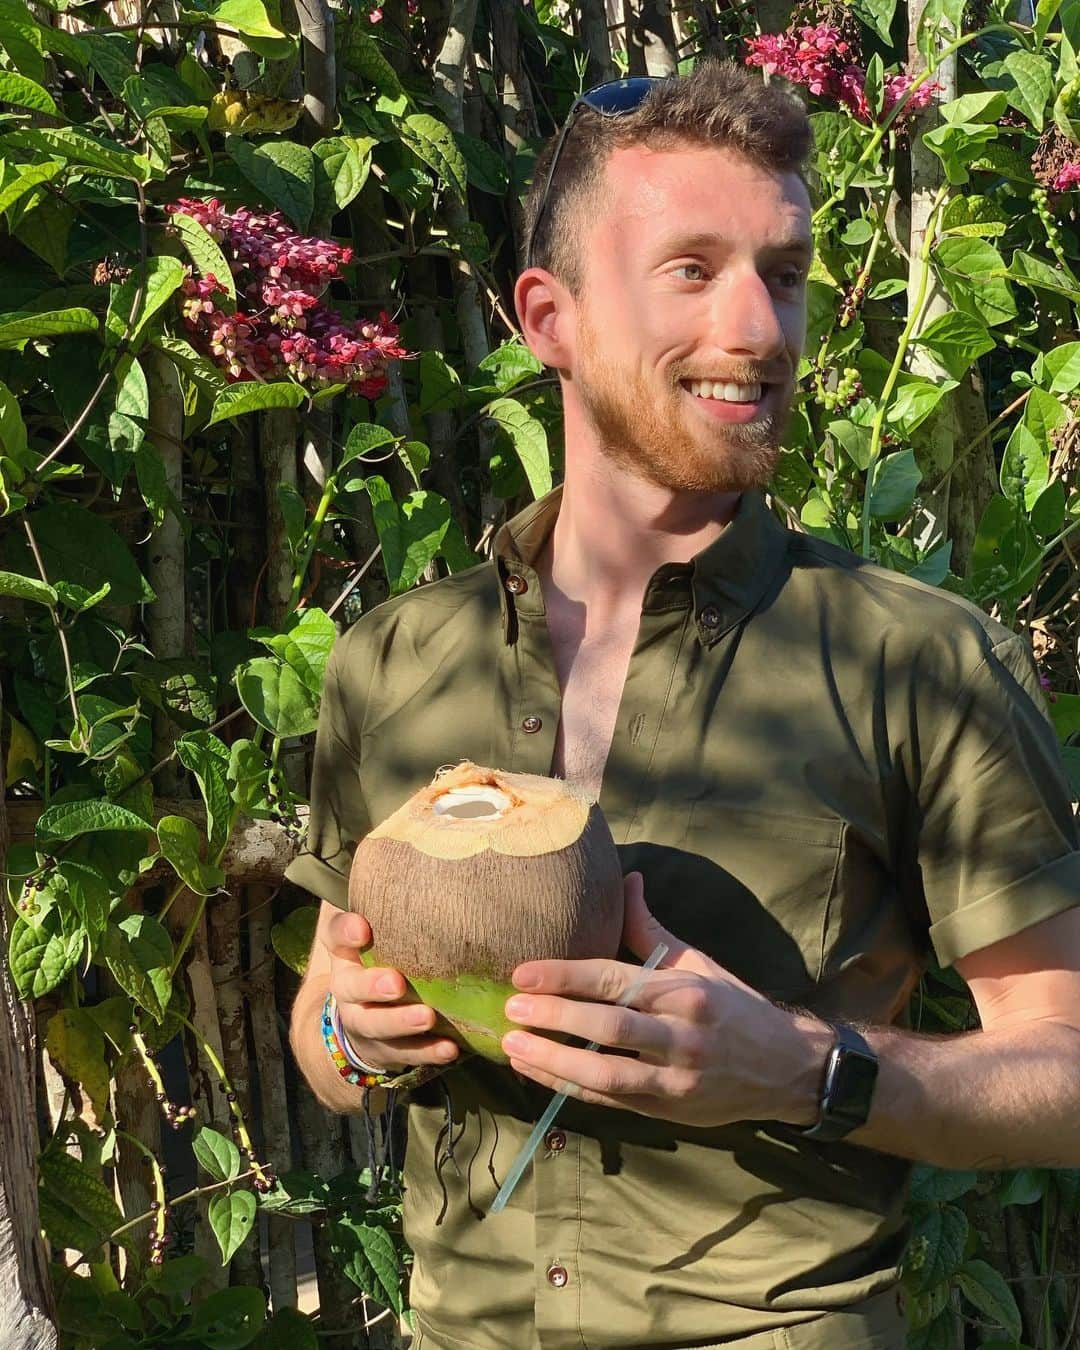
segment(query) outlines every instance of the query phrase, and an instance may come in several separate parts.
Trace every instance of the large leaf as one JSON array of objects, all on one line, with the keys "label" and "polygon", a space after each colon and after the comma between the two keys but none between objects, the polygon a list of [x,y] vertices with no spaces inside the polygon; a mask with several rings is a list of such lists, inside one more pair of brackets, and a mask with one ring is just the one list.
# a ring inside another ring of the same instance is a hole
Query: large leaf
[{"label": "large leaf", "polygon": [[916,379],[911,379],[899,388],[888,410],[887,421],[898,428],[901,435],[908,437],[931,416],[943,397],[957,386],[957,380],[939,380],[934,382]]},{"label": "large leaf", "polygon": [[193,773],[199,786],[207,813],[207,832],[211,856],[218,856],[228,839],[234,815],[232,798],[228,786],[228,775],[230,759],[228,747],[212,732],[200,730],[179,738],[175,745],[177,755],[184,767]]},{"label": "large leaf", "polygon": [[914,1287],[923,1292],[952,1277],[963,1263],[965,1245],[969,1229],[968,1221],[963,1211],[952,1205],[947,1204],[928,1211],[915,1220],[908,1250],[909,1269]]},{"label": "large leaf", "polygon": [[12,312],[0,315],[0,344],[22,343],[30,339],[79,333],[96,332],[98,328],[98,319],[90,310],[78,307],[63,310],[31,313]]},{"label": "large leaf", "polygon": [[337,637],[337,631],[333,621],[323,610],[313,607],[293,617],[284,633],[264,635],[260,632],[258,636],[270,650],[292,667],[312,694],[317,697],[321,694],[328,659]]},{"label": "large leaf", "polygon": [[318,918],[318,907],[313,905],[303,905],[291,911],[284,921],[271,926],[271,942],[276,954],[294,972],[301,975],[305,973],[311,950]]},{"label": "large leaf", "polygon": [[1003,278],[1004,262],[998,250],[985,240],[951,237],[943,238],[933,251],[942,273],[942,279],[951,299],[958,309],[981,319],[992,328],[1016,317],[1017,310],[1008,282]]},{"label": "large leaf", "polygon": [[279,382],[265,384],[253,381],[231,385],[221,390],[216,399],[208,426],[253,412],[274,408],[298,408],[308,396],[305,390],[298,384]]},{"label": "large leaf", "polygon": [[1006,93],[1013,107],[1029,118],[1037,131],[1041,133],[1044,126],[1046,106],[1053,92],[1054,84],[1053,68],[1047,58],[1028,51],[1012,51],[1004,60],[1004,69],[1015,82],[1015,87]]},{"label": "large leaf", "polygon": [[970,1259],[956,1273],[956,1282],[966,1297],[994,1324],[1002,1326],[1008,1334],[1016,1340],[1020,1339],[1022,1332],[1022,1321],[1020,1312],[1012,1292],[1000,1273],[983,1260]]},{"label": "large leaf", "polygon": [[148,824],[134,812],[109,800],[92,800],[61,803],[47,807],[38,819],[36,826],[36,839],[43,844],[73,839],[83,834],[119,830],[148,831]]},{"label": "large leaf", "polygon": [[362,191],[370,171],[372,150],[376,144],[374,138],[342,136],[323,139],[312,147],[318,163],[316,182],[316,216],[329,217],[336,210],[344,210]]},{"label": "large leaf", "polygon": [[399,123],[402,139],[424,163],[434,170],[442,182],[448,185],[458,198],[464,199],[466,192],[467,170],[464,158],[448,126],[429,114],[419,113],[407,116]]},{"label": "large leaf", "polygon": [[145,338],[150,323],[183,282],[185,274],[184,266],[178,259],[167,256],[154,256],[147,259],[144,277],[137,266],[120,285],[112,287],[106,321],[106,342],[113,347],[126,339],[129,350],[135,350]]},{"label": "large leaf", "polygon": [[57,594],[54,588],[34,578],[0,570],[0,595],[9,595],[20,599],[54,607],[58,602]]},{"label": "large leaf", "polygon": [[910,510],[921,479],[921,473],[911,449],[905,449],[891,454],[877,463],[870,500],[870,514],[879,519],[893,521],[902,519]]},{"label": "large leaf", "polygon": [[244,706],[256,722],[277,737],[301,736],[315,730],[318,719],[318,701],[293,668],[279,660],[268,657],[254,659],[239,667],[236,673],[237,691]]},{"label": "large leaf", "polygon": [[225,291],[232,301],[236,300],[235,283],[231,269],[217,241],[198,220],[182,211],[170,215],[170,223],[181,239],[187,252],[203,277],[213,276],[221,290]]},{"label": "large leaf", "polygon": [[170,969],[173,958],[173,946],[168,934],[158,919],[148,914],[134,913],[127,916],[118,924],[109,924],[102,947],[102,952],[109,970],[121,988],[159,1023],[163,1021],[171,992],[171,978]]},{"label": "large leaf", "polygon": [[59,110],[48,91],[33,80],[11,71],[0,71],[0,103],[6,103],[44,113],[54,117],[60,117]]},{"label": "large leaf", "polygon": [[[220,1290],[193,1303],[191,1324],[177,1339],[181,1341],[194,1341],[200,1350],[243,1350],[254,1343],[265,1322],[266,1301],[262,1291],[245,1285]],[[210,1206],[212,1225],[215,1212],[213,1199]]]},{"label": "large leaf", "polygon": [[449,502],[437,494],[422,490],[414,491],[400,504],[395,500],[385,479],[374,474],[363,481],[372,503],[373,515],[382,548],[385,568],[392,594],[398,594],[411,588],[434,557],[438,554],[451,522]]},{"label": "large leaf", "polygon": [[161,852],[190,890],[200,895],[209,895],[221,889],[225,883],[225,875],[218,867],[203,860],[201,854],[203,839],[196,825],[186,817],[175,815],[165,815],[157,824],[157,836]]},{"label": "large leaf", "polygon": [[357,423],[350,431],[343,450],[338,471],[354,460],[370,451],[393,443],[397,438],[394,433],[379,425],[370,423]]},{"label": "large leaf", "polygon": [[[105,1059],[105,1038],[95,1019],[83,1008],[65,1008],[54,1014],[49,1020],[46,1031],[45,1044],[50,1058],[64,1076],[79,1085],[93,1112],[87,1123],[96,1128],[103,1124],[109,1112],[110,1076]],[[84,1108],[84,1119],[89,1115]]]},{"label": "large leaf", "polygon": [[192,1139],[192,1150],[197,1160],[206,1172],[216,1181],[228,1181],[238,1176],[241,1169],[240,1153],[234,1142],[210,1127],[201,1127]]},{"label": "large leaf", "polygon": [[[106,581],[110,587],[110,602],[122,605],[138,604],[154,600],[155,594],[142,576],[127,546],[102,516],[88,511],[72,502],[54,502],[40,509],[33,515],[33,529],[51,585],[62,581],[81,587],[93,595]],[[29,551],[21,539],[9,548],[9,561],[18,564],[12,569],[29,573],[32,566]]]},{"label": "large leaf", "polygon": [[52,159],[39,163],[20,167],[20,171],[0,189],[0,212],[6,212],[34,188],[57,177],[67,167],[62,160]]},{"label": "large leaf", "polygon": [[227,143],[230,156],[243,175],[269,203],[278,208],[302,231],[308,227],[314,208],[315,176],[315,157],[308,147],[292,141],[271,142],[256,148],[240,137],[230,137]]},{"label": "large leaf", "polygon": [[122,1225],[124,1218],[111,1192],[88,1167],[63,1149],[53,1147],[46,1150],[39,1158],[39,1175],[41,1196],[81,1220],[96,1237],[89,1250],[95,1248],[100,1241]]},{"label": "large leaf", "polygon": [[953,312],[939,316],[920,332],[916,341],[934,354],[954,380],[961,380],[972,364],[982,355],[995,349],[995,342],[984,323],[980,319],[969,314]]},{"label": "large leaf", "polygon": [[364,1222],[359,1218],[346,1213],[330,1219],[329,1230],[331,1248],[338,1263],[352,1282],[366,1294],[400,1314],[403,1308],[402,1273],[393,1241],[384,1227]]},{"label": "large leaf", "polygon": [[258,1350],[319,1350],[319,1341],[314,1325],[307,1315],[296,1308],[283,1307],[276,1311],[270,1324],[260,1338]]},{"label": "large leaf", "polygon": [[211,1198],[209,1206],[209,1218],[212,1229],[220,1247],[223,1264],[227,1264],[252,1232],[257,1206],[254,1195],[249,1190],[237,1189],[229,1191],[220,1191]]},{"label": "large leaf", "polygon": [[39,998],[50,992],[73,970],[86,943],[86,933],[77,924],[64,928],[60,908],[52,908],[40,924],[32,925],[20,916],[16,918],[11,927],[9,943],[9,964],[19,995],[24,998]]},{"label": "large leaf", "polygon": [[70,164],[87,168],[107,176],[146,183],[150,176],[150,165],[146,157],[126,151],[103,139],[86,132],[67,128],[22,128],[0,136],[0,146],[6,144],[23,150],[38,151],[49,156],[61,156]]},{"label": "large leaf", "polygon": [[860,19],[869,27],[875,31],[885,44],[889,44],[892,21],[896,6],[896,0],[853,0],[852,7]]},{"label": "large leaf", "polygon": [[542,424],[516,399],[500,398],[490,404],[486,412],[508,435],[514,447],[535,497],[539,498],[552,490],[551,464],[546,433]]},{"label": "large leaf", "polygon": [[1033,377],[1038,383],[1042,383],[1050,376],[1049,392],[1054,394],[1071,393],[1080,385],[1080,341],[1062,344],[1039,356],[1033,367]]}]

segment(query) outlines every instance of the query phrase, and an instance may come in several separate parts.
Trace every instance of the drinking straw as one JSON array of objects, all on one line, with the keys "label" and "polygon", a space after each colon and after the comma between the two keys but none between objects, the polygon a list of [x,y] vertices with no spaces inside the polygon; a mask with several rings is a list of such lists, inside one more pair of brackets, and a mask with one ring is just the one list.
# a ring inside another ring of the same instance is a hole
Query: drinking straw
[{"label": "drinking straw", "polygon": [[[533,1129],[528,1139],[515,1160],[491,1206],[490,1213],[497,1213],[503,1210],[542,1140],[569,1095],[563,1091],[555,1095]],[[667,944],[659,943],[644,963],[639,974],[617,1002],[616,1006],[628,1006],[645,984],[648,974],[658,966],[669,950]],[[601,1044],[593,1040],[584,1048],[588,1051],[596,1051]]]}]

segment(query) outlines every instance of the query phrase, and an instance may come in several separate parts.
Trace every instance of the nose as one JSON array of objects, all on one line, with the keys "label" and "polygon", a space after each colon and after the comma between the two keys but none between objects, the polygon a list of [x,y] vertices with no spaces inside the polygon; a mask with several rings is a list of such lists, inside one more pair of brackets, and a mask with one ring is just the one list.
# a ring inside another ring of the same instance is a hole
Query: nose
[{"label": "nose", "polygon": [[718,346],[731,355],[754,359],[763,362],[776,359],[786,351],[786,333],[767,281],[753,266],[732,270],[727,279],[727,284],[717,288],[712,323],[713,336]]}]

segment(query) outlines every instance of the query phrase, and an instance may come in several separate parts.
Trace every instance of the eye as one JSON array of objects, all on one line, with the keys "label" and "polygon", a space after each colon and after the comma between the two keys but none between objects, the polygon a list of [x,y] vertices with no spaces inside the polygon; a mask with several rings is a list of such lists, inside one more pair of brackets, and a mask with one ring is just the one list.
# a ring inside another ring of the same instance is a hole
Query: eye
[{"label": "eye", "polygon": [[706,269],[704,265],[699,263],[688,263],[680,265],[673,270],[677,273],[697,270],[701,275],[697,277],[688,277],[687,279],[691,281],[705,280]]},{"label": "eye", "polygon": [[801,286],[804,280],[804,273],[802,269],[796,268],[786,268],[779,275],[781,282],[785,287],[794,289]]}]

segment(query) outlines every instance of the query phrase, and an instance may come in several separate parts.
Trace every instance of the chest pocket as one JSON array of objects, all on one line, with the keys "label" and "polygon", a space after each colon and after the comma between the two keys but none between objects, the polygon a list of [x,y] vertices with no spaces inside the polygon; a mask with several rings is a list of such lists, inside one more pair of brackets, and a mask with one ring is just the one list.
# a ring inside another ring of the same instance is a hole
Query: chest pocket
[{"label": "chest pocket", "polygon": [[845,823],[838,819],[762,812],[704,799],[694,804],[678,848],[636,843],[625,848],[624,863],[645,873],[645,897],[656,917],[676,935],[696,946],[748,984],[771,997],[795,1001],[809,994],[822,978],[826,956],[826,938],[834,896],[842,874]]}]

